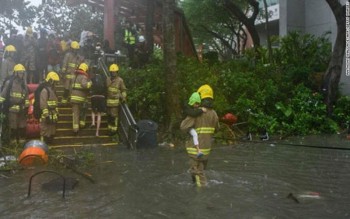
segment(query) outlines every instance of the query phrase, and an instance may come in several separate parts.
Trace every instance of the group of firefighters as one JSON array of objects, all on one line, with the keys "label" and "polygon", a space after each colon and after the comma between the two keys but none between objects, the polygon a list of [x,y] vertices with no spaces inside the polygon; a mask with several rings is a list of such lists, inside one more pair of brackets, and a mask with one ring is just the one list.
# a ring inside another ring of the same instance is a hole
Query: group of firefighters
[{"label": "group of firefighters", "polygon": [[[71,41],[69,50],[64,56],[60,72],[52,71],[48,72],[45,79],[39,86],[44,88],[40,90],[40,98],[33,101],[40,101],[40,108],[41,114],[40,119],[40,134],[43,141],[50,143],[54,137],[56,132],[56,125],[59,118],[58,105],[59,98],[56,93],[56,84],[61,83],[65,89],[61,100],[61,105],[66,105],[70,102],[72,109],[72,121],[73,131],[77,136],[80,129],[85,127],[85,115],[81,114],[83,107],[87,107],[88,98],[93,85],[89,71],[94,71],[95,75],[100,74],[96,68],[90,68],[89,64],[93,64],[88,60],[82,60],[78,53],[80,47],[78,41]],[[8,125],[10,132],[10,138],[19,142],[22,138],[24,141],[26,135],[25,131],[29,104],[29,95],[26,80],[27,72],[25,66],[21,63],[16,63],[13,68],[12,74],[6,77],[1,88],[0,100],[0,104],[3,113],[7,113]],[[126,101],[126,88],[124,82],[118,75],[119,67],[115,63],[110,65],[109,70],[110,77],[103,77],[106,87],[101,104],[106,104],[106,108],[108,117],[108,127],[111,135],[115,134],[117,130],[118,118],[118,107],[121,101]],[[10,54],[16,51],[14,45],[7,45],[5,49]],[[7,57],[12,57],[12,54]]]},{"label": "group of firefighters", "polygon": [[[72,110],[72,128],[75,135],[78,135],[80,129],[86,126],[84,110],[91,94],[92,126],[95,126],[95,114],[100,115],[101,111],[107,112],[108,128],[111,136],[117,134],[118,120],[118,110],[120,103],[126,101],[126,88],[123,79],[118,75],[119,67],[116,63],[111,64],[108,69],[110,77],[102,77],[105,85],[105,91],[96,92],[95,85],[97,76],[101,76],[96,67],[96,62],[90,59],[83,59],[79,53],[80,45],[77,41],[70,42],[68,51],[64,55],[60,67],[56,70],[53,68],[48,72],[40,85],[40,95],[35,101],[39,101],[40,109],[40,135],[43,142],[50,143],[53,139],[56,132],[56,125],[59,119],[59,113],[58,108],[59,102],[59,98],[56,93],[56,87],[57,83],[61,83],[64,89],[60,104],[64,105],[71,104]],[[213,107],[213,91],[209,85],[203,85],[190,98],[189,104],[199,106],[200,110],[199,114],[195,116],[188,115],[181,123],[181,129],[190,132],[193,137],[193,141],[189,141],[186,145],[186,149],[191,161],[191,173],[193,181],[198,186],[206,186],[206,178],[204,174],[211,148],[211,138],[214,132],[218,127],[218,117]],[[1,80],[5,82],[1,84],[0,105],[2,112],[7,114],[8,126],[10,130],[10,138],[18,142],[25,139],[28,107],[30,105],[28,96],[27,79],[28,70],[25,66],[26,63],[16,62],[15,55],[16,51],[16,47],[10,44],[5,47],[5,55],[2,65],[6,65],[7,70],[5,75],[2,70]],[[99,117],[96,122],[97,123],[96,136],[99,136],[98,130],[101,117]],[[130,34],[125,30],[125,38],[130,42]],[[132,56],[133,51],[129,51],[130,55]]]}]

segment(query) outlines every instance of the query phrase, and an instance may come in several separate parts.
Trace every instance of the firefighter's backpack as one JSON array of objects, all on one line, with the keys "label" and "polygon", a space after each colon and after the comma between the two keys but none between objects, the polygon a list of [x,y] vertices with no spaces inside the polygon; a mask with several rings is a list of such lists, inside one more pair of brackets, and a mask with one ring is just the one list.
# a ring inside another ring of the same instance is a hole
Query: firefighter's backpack
[{"label": "firefighter's backpack", "polygon": [[5,85],[9,80],[9,87],[8,85],[7,90],[5,96],[5,100],[2,105],[2,112],[4,113],[8,113],[10,106],[9,107],[10,103],[10,91],[11,91],[14,78],[14,77],[15,76],[11,75],[6,78],[5,79],[3,83],[1,88],[1,92],[3,92],[4,87],[5,89]]},{"label": "firefighter's backpack", "polygon": [[41,91],[44,89],[46,89],[48,93],[49,97],[50,96],[49,89],[47,89],[45,81],[44,83],[41,83],[35,91],[34,94],[33,112],[34,118],[38,120],[40,119],[42,112],[41,108],[40,107],[40,99]]}]

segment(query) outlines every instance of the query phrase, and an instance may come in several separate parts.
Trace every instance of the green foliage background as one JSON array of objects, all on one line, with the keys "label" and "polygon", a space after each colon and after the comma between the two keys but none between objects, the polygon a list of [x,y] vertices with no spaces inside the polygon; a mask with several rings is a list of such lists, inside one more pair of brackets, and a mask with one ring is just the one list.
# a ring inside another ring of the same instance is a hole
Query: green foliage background
[{"label": "green foliage background", "polygon": [[[318,38],[310,35],[301,35],[297,31],[283,38],[275,40],[280,44],[280,48],[274,48],[272,62],[268,63],[266,48],[260,48],[261,57],[258,61],[254,57],[253,51],[249,51],[239,59],[222,62],[215,60],[205,60],[201,62],[195,59],[179,56],[177,69],[181,86],[180,95],[181,101],[185,104],[192,92],[196,91],[202,84],[208,84],[214,89],[215,108],[220,118],[228,111],[238,116],[238,122],[248,122],[246,129],[257,133],[265,128],[272,134],[284,136],[289,135],[301,135],[327,133],[336,133],[342,128],[346,128],[350,115],[350,99],[346,97],[341,97],[336,105],[333,118],[327,117],[326,107],[323,101],[323,95],[320,91],[321,80],[315,79],[319,72],[325,72],[331,52],[331,47],[326,35]],[[163,75],[163,68],[161,62],[157,61],[149,65],[144,69],[124,71],[123,76],[129,88],[129,102],[136,113],[136,118],[151,119],[162,124],[164,112],[164,99],[168,97],[165,91],[165,85],[162,79]]]}]

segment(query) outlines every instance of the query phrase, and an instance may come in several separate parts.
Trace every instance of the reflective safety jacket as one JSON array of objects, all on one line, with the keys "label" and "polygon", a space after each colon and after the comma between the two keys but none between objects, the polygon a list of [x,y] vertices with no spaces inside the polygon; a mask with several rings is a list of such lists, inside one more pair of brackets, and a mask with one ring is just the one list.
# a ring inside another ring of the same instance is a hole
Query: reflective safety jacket
[{"label": "reflective safety jacket", "polygon": [[107,88],[108,86],[107,93],[107,107],[118,107],[120,103],[120,100],[125,100],[127,95],[126,92],[126,87],[124,83],[123,79],[118,76],[112,80],[110,79],[107,80]]},{"label": "reflective safety jacket", "polygon": [[42,115],[41,118],[44,119],[48,117],[49,117],[52,122],[53,122],[57,121],[58,117],[58,107],[57,109],[58,103],[58,99],[56,94],[52,87],[48,85],[46,88],[47,89],[43,88],[40,94],[40,107],[42,111]]},{"label": "reflective safety jacket", "polygon": [[62,73],[63,73],[65,78],[68,79],[74,78],[73,77],[75,71],[78,67],[81,61],[79,56],[77,55],[79,54],[74,54],[74,53],[70,51],[65,54],[62,64]]},{"label": "reflective safety jacket", "polygon": [[[3,89],[0,96],[0,104],[4,103],[7,98],[10,98],[8,99],[9,107],[8,105],[9,109],[10,112],[19,113],[28,113],[23,111],[29,107],[29,105],[28,92],[27,87],[24,83],[24,81],[16,77],[14,79],[10,79],[6,81]],[[8,90],[9,92],[9,96],[7,96],[8,94]],[[12,80],[12,85],[11,83]]]},{"label": "reflective safety jacket", "polygon": [[124,42],[127,44],[134,45],[136,42],[136,38],[134,34],[132,33],[133,32],[127,29],[125,29],[124,38]]},{"label": "reflective safety jacket", "polygon": [[[194,128],[196,131],[198,135],[199,147],[201,151],[204,155],[204,160],[210,153],[210,152],[212,144],[212,136],[214,133],[219,127],[218,118],[216,111],[208,108],[206,112],[203,112],[200,116],[196,117],[192,117],[188,116],[183,120],[180,126],[180,129],[187,132],[190,128]],[[186,144],[186,149],[189,156],[196,158],[197,152],[197,150],[193,144],[193,141],[188,141],[192,143],[187,145]]]},{"label": "reflective safety jacket", "polygon": [[91,88],[92,83],[88,76],[89,75],[85,72],[80,70],[76,70],[75,72],[75,76],[73,77],[71,91],[71,97],[70,102],[73,103],[82,103],[86,102],[87,99],[86,99],[89,93],[89,89]]}]

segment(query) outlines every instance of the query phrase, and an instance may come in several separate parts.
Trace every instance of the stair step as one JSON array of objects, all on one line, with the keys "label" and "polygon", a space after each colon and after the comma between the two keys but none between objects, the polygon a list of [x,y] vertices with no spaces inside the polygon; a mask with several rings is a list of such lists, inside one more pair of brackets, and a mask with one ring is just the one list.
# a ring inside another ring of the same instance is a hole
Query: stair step
[{"label": "stair step", "polygon": [[[73,130],[71,126],[70,128],[60,128],[56,129],[56,136],[74,136]],[[86,128],[88,129],[83,129],[79,131],[79,134],[82,136],[94,136],[96,131],[96,129],[94,128]],[[102,135],[108,135],[108,131],[107,127],[101,127],[99,131],[99,134]]]},{"label": "stair step", "polygon": [[116,146],[120,143],[116,142],[108,142],[106,143],[99,143],[97,144],[99,145],[95,145],[98,143],[91,144],[84,144],[80,143],[72,144],[64,144],[50,145],[48,146],[50,150],[51,149],[67,148],[76,147],[94,147],[98,146],[109,147]]},{"label": "stair step", "polygon": [[116,144],[116,142],[114,142],[110,136],[105,135],[103,136],[98,136],[100,137],[92,136],[55,136],[55,137],[52,143],[48,144],[51,146],[64,145],[74,145],[97,144],[112,143]]},{"label": "stair step", "polygon": [[[68,120],[70,121],[58,121],[57,125],[56,126],[57,129],[72,129],[72,120]],[[107,121],[101,121],[101,123],[100,128],[104,128],[107,127]],[[86,128],[85,128],[81,130],[90,129],[89,127],[91,123],[90,121],[92,120],[85,120],[87,121],[86,124]]]},{"label": "stair step", "polygon": [[56,126],[56,134],[53,142],[49,144],[49,148],[56,148],[79,147],[107,146],[116,146],[119,144],[108,135],[107,122],[107,118],[106,113],[102,114],[101,120],[101,124],[99,132],[100,136],[99,137],[95,137],[96,127],[90,128],[91,122],[91,108],[90,97],[88,97],[88,107],[86,111],[86,128],[79,130],[79,135],[75,137],[72,127],[72,109],[70,103],[63,105],[61,103],[62,98],[64,90],[63,86],[64,85],[60,84],[56,86],[56,93],[58,97],[59,101],[58,112],[59,110],[59,120]]}]

